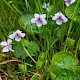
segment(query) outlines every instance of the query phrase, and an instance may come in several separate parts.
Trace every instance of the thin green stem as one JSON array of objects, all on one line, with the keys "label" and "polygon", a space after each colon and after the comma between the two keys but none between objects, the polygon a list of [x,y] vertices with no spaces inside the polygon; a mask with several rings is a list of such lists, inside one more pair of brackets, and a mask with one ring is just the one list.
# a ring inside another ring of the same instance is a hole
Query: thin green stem
[{"label": "thin green stem", "polygon": [[77,52],[79,45],[80,41],[80,37],[77,43],[75,55],[76,58],[77,56]]},{"label": "thin green stem", "polygon": [[27,55],[31,58],[34,63],[36,63],[36,62],[33,58],[29,53],[25,47],[23,43],[22,44],[22,45]]}]

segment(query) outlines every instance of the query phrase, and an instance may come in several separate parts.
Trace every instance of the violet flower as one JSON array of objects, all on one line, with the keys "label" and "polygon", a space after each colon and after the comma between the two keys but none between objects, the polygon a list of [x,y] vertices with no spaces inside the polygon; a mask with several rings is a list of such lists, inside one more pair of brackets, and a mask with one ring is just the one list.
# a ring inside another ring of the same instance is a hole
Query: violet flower
[{"label": "violet flower", "polygon": [[8,39],[6,43],[5,41],[1,42],[0,46],[1,45],[3,47],[2,52],[6,52],[10,51],[14,52],[14,50],[12,50],[12,44],[11,46],[12,40],[10,39]]},{"label": "violet flower", "polygon": [[43,25],[46,25],[47,23],[46,19],[45,21],[46,15],[47,14],[40,14],[42,15],[36,14],[34,14],[35,18],[32,18],[31,21],[32,23],[36,23],[37,26],[40,27]]},{"label": "violet flower", "polygon": [[68,6],[76,1],[74,0],[65,0],[66,7],[67,6]]},{"label": "violet flower", "polygon": [[47,9],[45,10],[49,11],[48,7],[49,5],[49,3],[43,3],[42,8]]},{"label": "violet flower", "polygon": [[56,15],[52,17],[52,20],[56,20],[56,24],[58,25],[62,25],[60,24],[67,22],[69,20],[65,17],[66,16],[61,13],[63,12],[59,12],[55,14]]},{"label": "violet flower", "polygon": [[14,39],[19,42],[21,39],[22,38],[25,36],[25,33],[22,33],[22,31],[18,30],[17,31],[10,35],[9,34],[9,38]]}]

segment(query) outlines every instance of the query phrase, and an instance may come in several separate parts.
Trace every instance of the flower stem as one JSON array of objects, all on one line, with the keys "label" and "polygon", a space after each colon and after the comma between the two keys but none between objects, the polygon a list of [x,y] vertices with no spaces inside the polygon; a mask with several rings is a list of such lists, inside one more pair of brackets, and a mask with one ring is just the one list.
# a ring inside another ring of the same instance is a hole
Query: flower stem
[{"label": "flower stem", "polygon": [[21,42],[24,49],[27,55],[31,58],[34,63],[36,63],[36,62],[33,58],[29,53],[22,42]]}]

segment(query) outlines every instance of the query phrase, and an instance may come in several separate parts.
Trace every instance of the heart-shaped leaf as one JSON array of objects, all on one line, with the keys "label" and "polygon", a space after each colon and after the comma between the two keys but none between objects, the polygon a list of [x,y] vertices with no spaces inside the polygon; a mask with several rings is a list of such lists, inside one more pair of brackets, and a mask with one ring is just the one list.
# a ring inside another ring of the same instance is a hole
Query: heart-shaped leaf
[{"label": "heart-shaped leaf", "polygon": [[18,42],[15,44],[13,44],[13,48],[14,52],[13,53],[15,57],[20,58],[20,57],[24,59],[27,55],[21,43],[22,42]]},{"label": "heart-shaped leaf", "polygon": [[22,28],[28,33],[31,34],[31,32],[35,32],[38,33],[38,26],[37,28],[36,24],[31,23],[31,19],[34,17],[33,14],[24,14],[26,15],[22,15],[19,19],[19,23]]},{"label": "heart-shaped leaf", "polygon": [[53,64],[58,66],[60,66],[58,67],[65,69],[63,68],[67,69],[71,68],[77,65],[78,63],[78,59],[73,55],[67,52],[59,52],[55,54],[52,59],[52,66]]}]

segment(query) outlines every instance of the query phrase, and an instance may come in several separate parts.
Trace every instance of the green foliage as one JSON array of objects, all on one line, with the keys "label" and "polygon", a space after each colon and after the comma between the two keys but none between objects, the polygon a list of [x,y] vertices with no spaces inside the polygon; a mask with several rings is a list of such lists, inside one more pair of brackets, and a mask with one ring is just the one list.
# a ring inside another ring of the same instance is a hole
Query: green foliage
[{"label": "green foliage", "polygon": [[70,5],[70,6],[65,9],[66,16],[72,20],[76,22],[79,22],[80,20],[80,4],[79,6],[80,2],[79,1],[77,8],[76,5],[78,4],[74,3]]},{"label": "green foliage", "polygon": [[18,64],[18,66],[20,70],[23,74],[27,74],[27,65],[25,64]]},{"label": "green foliage", "polygon": [[24,14],[26,15],[22,15],[19,19],[19,23],[22,28],[28,33],[31,34],[33,32],[37,32],[38,34],[38,27],[34,24],[31,23],[31,19],[34,17],[33,14]]},{"label": "green foliage", "polygon": [[67,45],[69,49],[73,49],[74,47],[75,40],[68,38],[67,39]]},{"label": "green foliage", "polygon": [[50,73],[51,80],[55,80],[56,76],[56,75],[51,72]]},{"label": "green foliage", "polygon": [[[21,30],[22,32],[26,33],[26,36],[19,42],[12,40],[12,50],[13,48],[14,52],[9,51],[11,52],[4,53],[2,52],[3,46],[1,47],[0,45],[0,78],[2,78],[2,80],[80,80],[80,55],[79,57],[80,49],[80,6],[80,0],[77,0],[73,3],[67,7],[64,0],[0,0],[0,42],[5,41],[9,38],[9,34],[17,30]],[[31,23],[31,19],[35,17],[34,16],[35,13],[42,14],[46,14],[46,18],[47,24],[44,26],[39,27],[35,24]],[[60,11],[68,18],[68,22],[64,23],[62,25],[58,25],[55,23],[57,22],[52,20],[52,16],[58,12]],[[45,2],[50,4],[48,7],[49,11],[46,11],[48,10],[42,8],[43,3],[45,3]]]},{"label": "green foliage", "polygon": [[38,76],[37,75],[33,75],[30,80],[39,80]]},{"label": "green foliage", "polygon": [[27,49],[31,56],[35,56],[36,53],[40,51],[40,48],[37,42],[33,41],[29,41],[25,39],[23,39],[22,42],[25,47],[27,47]]},{"label": "green foliage", "polygon": [[[59,66],[60,68],[67,69],[71,68],[77,65],[78,63],[78,59],[73,55],[67,52],[59,52],[55,54],[52,59],[52,63],[50,64],[54,65],[52,64]],[[67,64],[67,65],[66,66],[66,64]]]},{"label": "green foliage", "polygon": [[38,57],[38,61],[36,63],[36,68],[39,69],[43,67],[45,62],[46,62],[47,56],[47,52],[43,52],[45,53],[41,53]]},{"label": "green foliage", "polygon": [[[73,55],[67,52],[59,52],[57,53],[53,56],[52,61],[50,68],[49,68],[50,76],[51,76],[51,79],[53,77],[53,80],[69,80],[70,79],[70,80],[76,80],[77,76],[74,75],[79,75],[80,74],[77,70],[80,70],[79,68],[76,68],[77,66],[76,65],[78,64],[78,59],[74,56]],[[76,76],[73,78],[73,75]],[[56,77],[56,79],[54,79]],[[76,70],[76,69],[78,69]],[[70,74],[72,74],[70,75]],[[55,75],[55,77],[54,76]]]},{"label": "green foliage", "polygon": [[27,55],[21,43],[22,42],[16,42],[18,43],[14,44],[13,45],[14,52],[13,53],[15,57],[20,58],[20,57],[24,59],[24,57],[25,59]]},{"label": "green foliage", "polygon": [[[55,15],[58,11],[58,5],[53,6],[55,5],[51,5],[47,8],[49,9],[48,13],[48,17],[51,18],[53,15],[54,17],[54,13]],[[55,6],[56,6],[56,7],[55,8]]]}]

